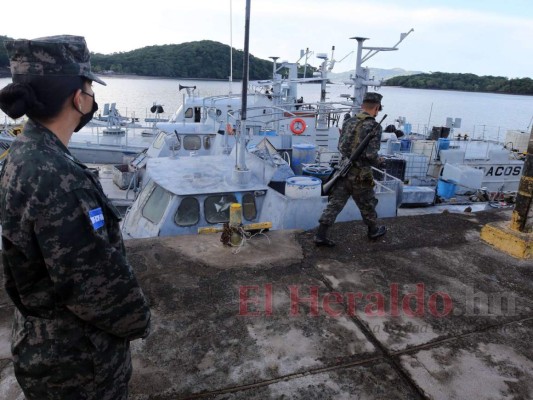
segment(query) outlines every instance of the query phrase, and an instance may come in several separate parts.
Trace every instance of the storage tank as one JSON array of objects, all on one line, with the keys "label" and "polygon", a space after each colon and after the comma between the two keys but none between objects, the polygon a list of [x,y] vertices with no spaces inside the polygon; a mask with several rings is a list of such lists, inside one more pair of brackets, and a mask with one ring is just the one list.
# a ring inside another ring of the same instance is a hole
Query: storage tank
[{"label": "storage tank", "polygon": [[320,197],[321,195],[322,182],[319,178],[308,176],[297,176],[286,179],[285,196],[295,199],[302,199],[316,197]]},{"label": "storage tank", "polygon": [[323,182],[325,182],[333,172],[333,168],[328,166],[323,166],[319,164],[311,164],[313,165],[308,165],[302,168],[303,174],[305,176],[313,176],[319,178]]},{"label": "storage tank", "polygon": [[292,161],[291,166],[296,175],[302,175],[302,164],[312,164],[315,162],[316,152],[316,147],[314,144],[304,143],[294,144],[292,147]]}]

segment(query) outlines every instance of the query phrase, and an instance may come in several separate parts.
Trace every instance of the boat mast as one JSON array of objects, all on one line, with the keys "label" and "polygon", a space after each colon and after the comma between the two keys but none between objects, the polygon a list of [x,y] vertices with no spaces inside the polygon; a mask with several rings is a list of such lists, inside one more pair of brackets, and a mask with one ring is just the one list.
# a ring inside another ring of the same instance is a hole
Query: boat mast
[{"label": "boat mast", "polygon": [[[358,45],[355,72],[355,76],[350,77],[352,78],[354,90],[352,107],[351,110],[353,116],[360,111],[363,98],[370,85],[376,88],[380,87],[382,82],[369,79],[369,69],[362,67],[362,64],[375,55],[382,51],[393,51],[398,50],[398,45],[415,29],[411,29],[406,33],[400,33],[400,40],[392,47],[364,47],[363,42],[369,38],[355,37],[349,38],[357,40]],[[369,50],[363,58],[363,50]]]},{"label": "boat mast", "polygon": [[246,153],[244,134],[246,129],[247,107],[247,101],[249,65],[249,41],[250,19],[250,6],[251,0],[246,0],[245,31],[243,62],[242,91],[242,98],[240,118],[237,122],[236,138],[237,142],[236,149],[236,164],[233,173],[233,178],[234,182],[241,185],[245,185],[249,183],[251,179],[251,171],[246,167],[245,160],[245,151]]},{"label": "boat mast", "polygon": [[334,56],[335,46],[332,47],[331,61],[326,53],[318,53],[316,57],[323,60],[320,67],[321,81],[321,93],[320,100],[318,104],[317,130],[328,130],[328,125],[327,118],[328,114],[326,104],[326,100],[328,77],[328,73],[332,70],[335,63]]},{"label": "boat mast", "polygon": [[233,53],[232,32],[232,0],[230,0],[230,65],[229,86],[229,93],[231,96],[232,92],[233,72]]}]

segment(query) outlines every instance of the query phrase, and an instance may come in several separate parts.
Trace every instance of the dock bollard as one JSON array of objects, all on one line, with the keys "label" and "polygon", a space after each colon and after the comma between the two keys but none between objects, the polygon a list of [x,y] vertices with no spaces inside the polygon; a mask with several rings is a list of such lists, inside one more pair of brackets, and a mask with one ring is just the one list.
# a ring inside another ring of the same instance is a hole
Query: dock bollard
[{"label": "dock bollard", "polygon": [[481,231],[481,239],[492,246],[519,259],[533,259],[533,126],[532,128],[529,140],[526,158],[524,163],[522,176],[520,182],[514,210],[510,224],[507,221],[490,223],[484,226]]},{"label": "dock bollard", "polygon": [[230,241],[233,246],[239,246],[242,242],[242,236],[239,230],[242,225],[242,208],[241,204],[237,203],[232,203],[230,207],[230,212],[229,225],[232,232]]}]

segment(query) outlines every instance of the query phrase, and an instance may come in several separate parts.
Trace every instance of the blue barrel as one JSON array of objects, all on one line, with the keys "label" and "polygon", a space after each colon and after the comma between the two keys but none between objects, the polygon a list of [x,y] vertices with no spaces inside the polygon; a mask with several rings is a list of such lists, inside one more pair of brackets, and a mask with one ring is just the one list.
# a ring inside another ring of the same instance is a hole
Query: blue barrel
[{"label": "blue barrel", "polygon": [[312,164],[315,162],[316,150],[316,146],[313,144],[303,143],[292,145],[292,160],[291,167],[296,175],[302,175],[302,164]]},{"label": "blue barrel", "polygon": [[439,179],[437,185],[437,195],[444,199],[449,199],[455,195],[456,188],[456,184],[455,182],[451,180],[447,180],[440,178]]},{"label": "blue barrel", "polygon": [[438,147],[439,151],[441,150],[445,150],[449,149],[450,145],[450,139],[444,138],[439,138],[438,141]]},{"label": "blue barrel", "polygon": [[411,140],[409,139],[401,139],[400,142],[401,142],[400,149],[401,152],[409,152],[411,148]]},{"label": "blue barrel", "polygon": [[259,136],[277,136],[277,132],[274,130],[260,130],[258,133]]},{"label": "blue barrel", "polygon": [[317,164],[311,164],[313,165],[309,165],[302,168],[303,174],[305,176],[313,176],[320,179],[324,182],[327,180],[333,171],[333,168],[328,166],[324,166]]}]

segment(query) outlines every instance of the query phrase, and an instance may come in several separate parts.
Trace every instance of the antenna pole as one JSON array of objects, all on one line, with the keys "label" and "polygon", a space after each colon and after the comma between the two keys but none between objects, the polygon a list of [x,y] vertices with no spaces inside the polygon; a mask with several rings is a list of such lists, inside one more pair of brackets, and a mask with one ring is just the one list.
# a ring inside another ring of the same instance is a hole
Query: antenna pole
[{"label": "antenna pole", "polygon": [[247,106],[247,97],[249,62],[249,42],[250,20],[250,6],[251,0],[246,0],[245,33],[244,31],[245,39],[244,45],[243,64],[242,91],[242,98],[240,118],[237,120],[236,145],[236,165],[233,174],[233,180],[240,185],[245,185],[251,181],[251,171],[246,167],[245,158],[245,154],[246,152],[244,134],[246,130]]},{"label": "antenna pole", "polygon": [[233,72],[233,54],[232,33],[232,0],[230,0],[230,66],[229,87],[229,93],[231,96],[232,92]]},{"label": "antenna pole", "polygon": [[246,113],[247,109],[247,91],[248,83],[249,75],[248,77],[249,65],[249,42],[250,20],[250,6],[251,0],[246,0],[245,32],[244,53],[243,67],[242,90],[242,106],[241,119],[244,123],[247,117]]}]

